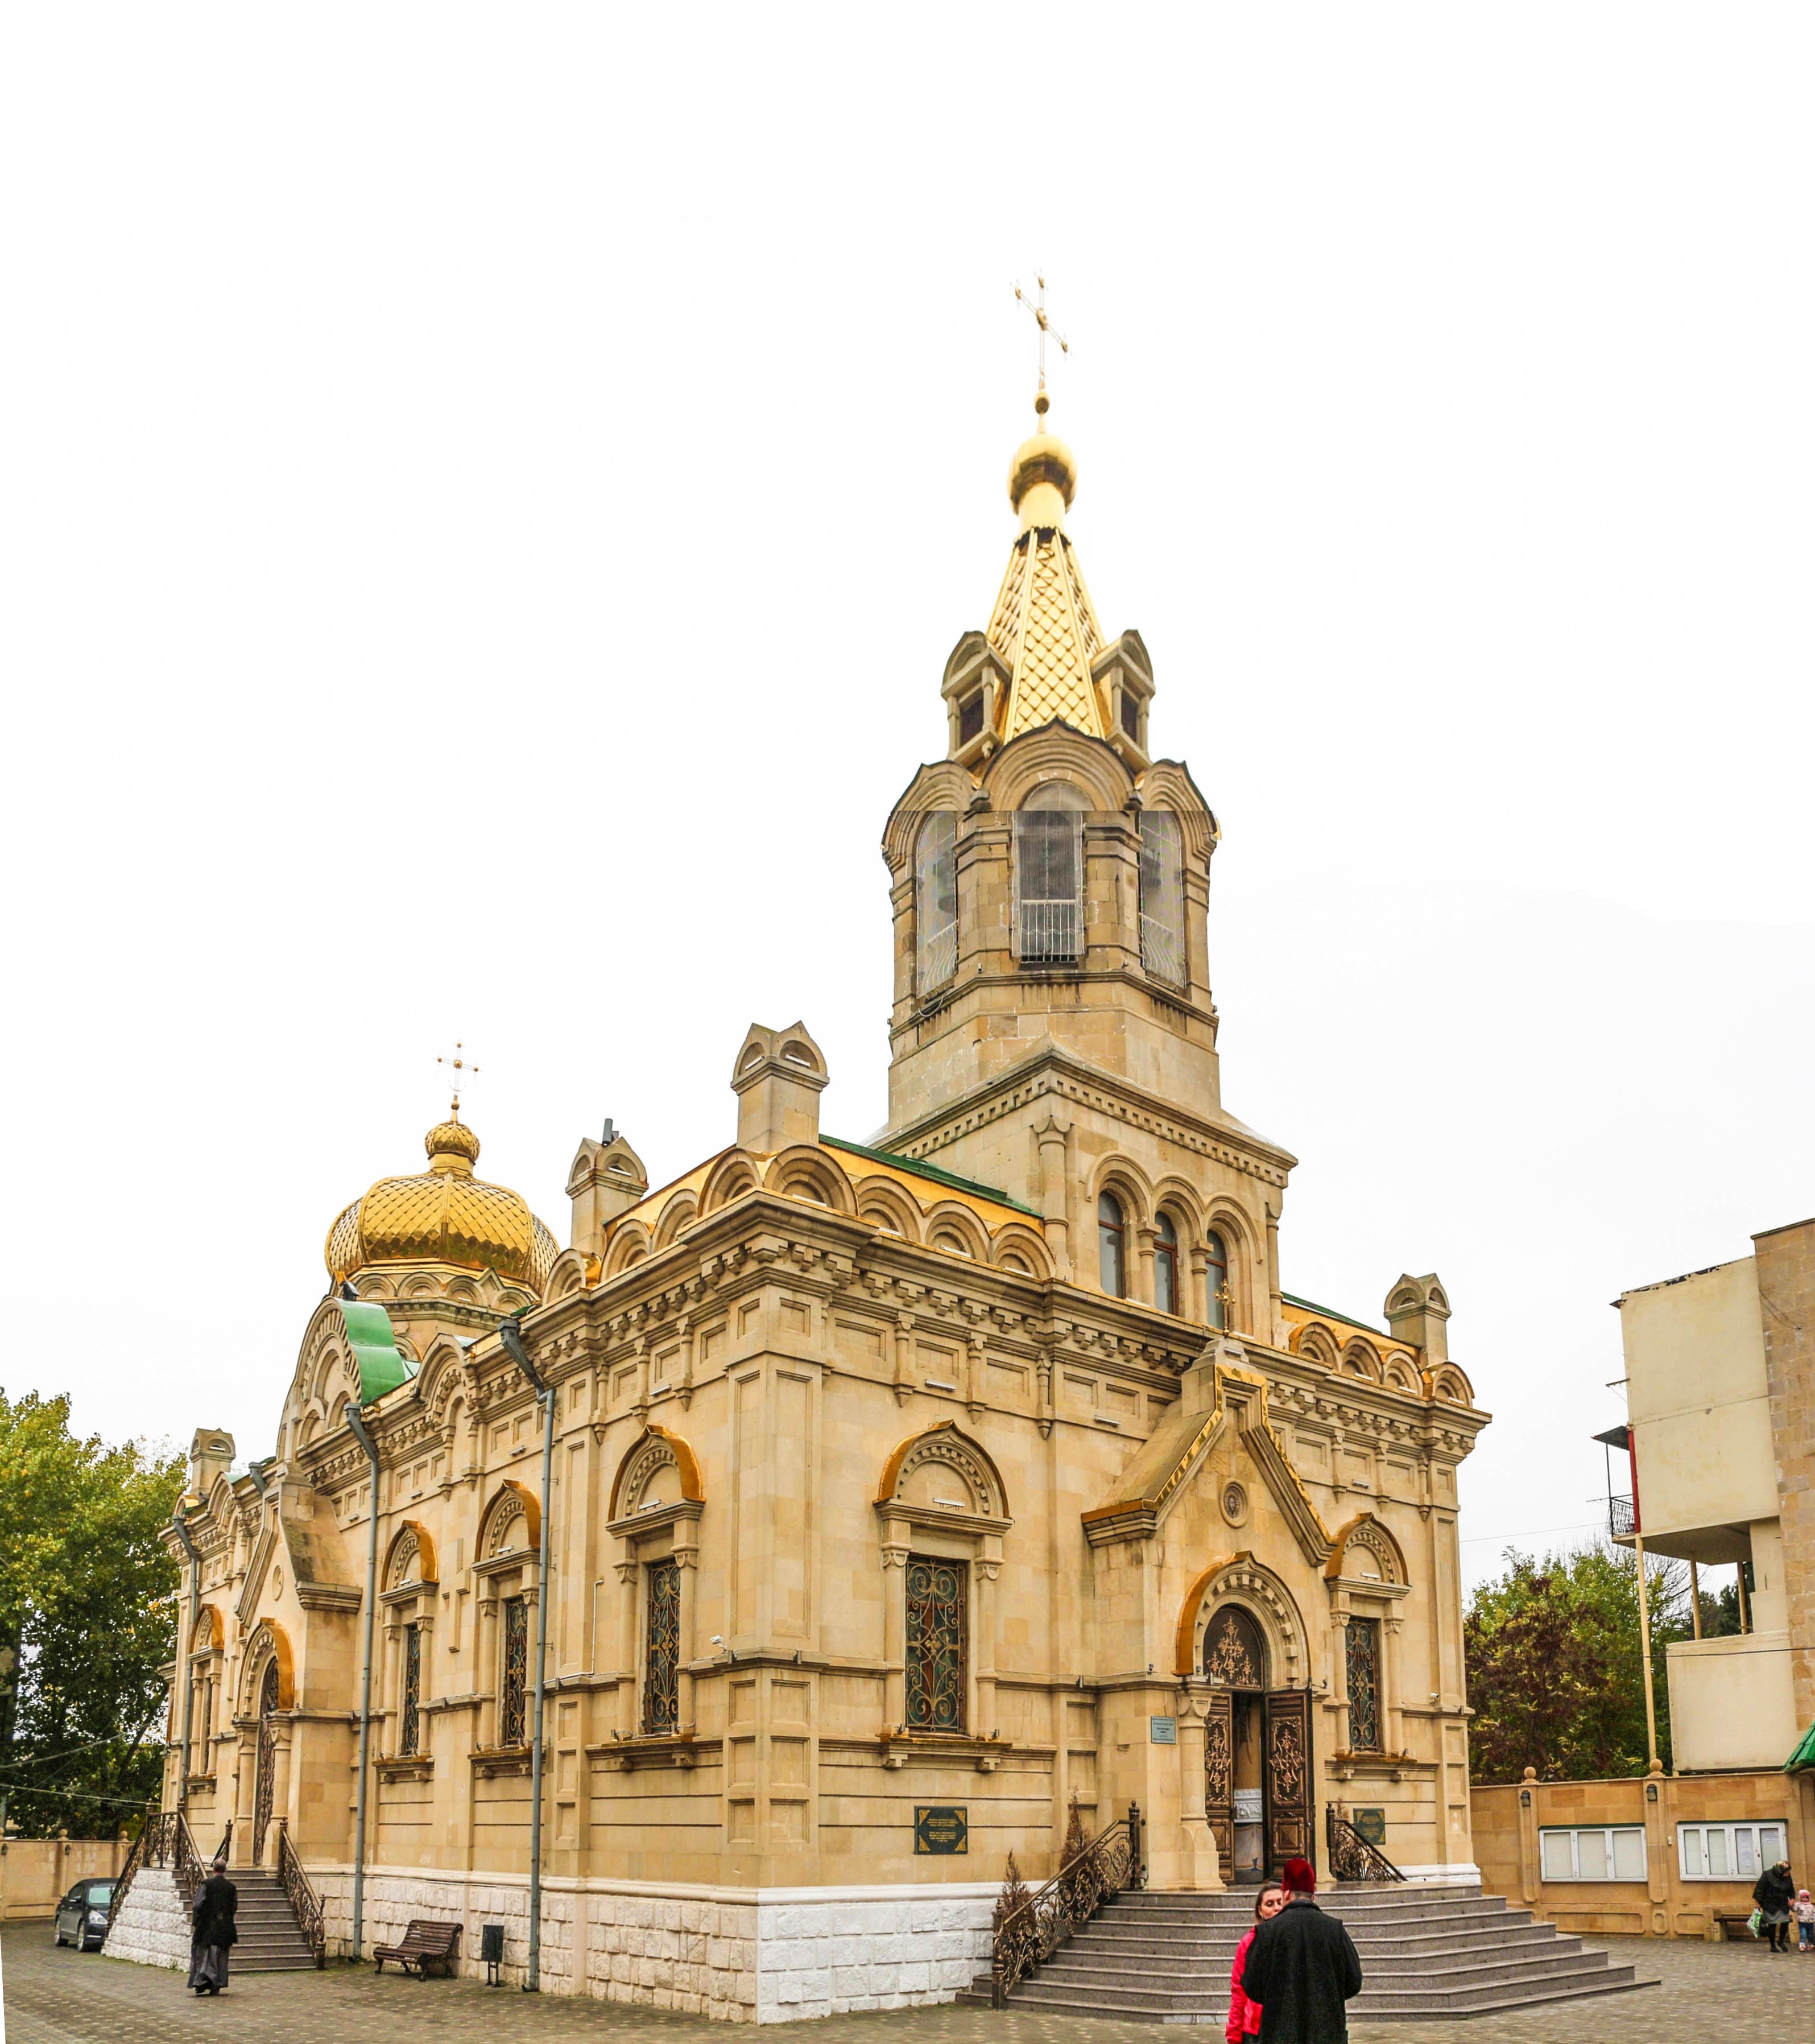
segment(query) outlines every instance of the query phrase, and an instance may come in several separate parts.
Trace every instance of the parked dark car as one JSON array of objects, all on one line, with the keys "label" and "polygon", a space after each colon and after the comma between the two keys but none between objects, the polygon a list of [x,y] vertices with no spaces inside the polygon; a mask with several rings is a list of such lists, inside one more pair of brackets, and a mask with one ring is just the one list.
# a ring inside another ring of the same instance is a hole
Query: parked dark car
[{"label": "parked dark car", "polygon": [[79,1950],[99,1950],[106,1934],[116,1881],[109,1877],[93,1877],[77,1881],[59,1904],[55,1917],[56,1942],[59,1946],[72,1942]]}]

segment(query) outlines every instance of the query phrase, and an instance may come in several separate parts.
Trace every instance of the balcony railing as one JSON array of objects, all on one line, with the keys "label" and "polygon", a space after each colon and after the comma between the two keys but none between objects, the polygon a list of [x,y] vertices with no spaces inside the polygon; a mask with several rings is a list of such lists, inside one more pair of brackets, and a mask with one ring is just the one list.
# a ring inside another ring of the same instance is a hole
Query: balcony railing
[{"label": "balcony railing", "polygon": [[1615,1539],[1633,1536],[1639,1531],[1638,1519],[1633,1498],[1629,1496],[1610,1496],[1609,1503],[1610,1534]]}]

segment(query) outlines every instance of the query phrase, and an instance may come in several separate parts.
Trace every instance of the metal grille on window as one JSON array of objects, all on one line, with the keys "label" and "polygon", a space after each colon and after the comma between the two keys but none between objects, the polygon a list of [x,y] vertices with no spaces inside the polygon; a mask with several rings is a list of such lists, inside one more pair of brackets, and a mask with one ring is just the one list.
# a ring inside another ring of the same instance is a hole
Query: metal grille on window
[{"label": "metal grille on window", "polygon": [[399,1750],[402,1754],[414,1754],[419,1750],[420,1721],[421,1630],[420,1623],[410,1623],[404,1630],[404,1662]]},{"label": "metal grille on window", "polygon": [[1072,963],[1080,957],[1082,936],[1082,816],[1061,809],[1022,810],[1015,816],[1015,892],[1017,956],[1024,962]]},{"label": "metal grille on window", "polygon": [[922,997],[951,979],[956,970],[957,951],[957,919],[955,869],[956,815],[950,811],[930,813],[921,825],[916,844],[915,909],[917,936],[916,987]]},{"label": "metal grille on window", "polygon": [[1351,1618],[1347,1627],[1346,1660],[1350,1749],[1357,1751],[1379,1750],[1382,1746],[1379,1689],[1379,1626],[1378,1619]]},{"label": "metal grille on window", "polygon": [[503,1748],[514,1748],[525,1743],[525,1704],[528,1650],[528,1604],[524,1596],[505,1599],[503,1606],[502,1674],[500,1702],[499,1744]]},{"label": "metal grille on window", "polygon": [[280,1674],[274,1656],[263,1672],[259,1706],[259,1729],[255,1760],[255,1804],[251,1856],[254,1865],[261,1864],[266,1831],[272,1819],[277,1746],[275,1716],[279,1706]]},{"label": "metal grille on window", "polygon": [[647,1570],[647,1643],[643,1720],[646,1732],[672,1733],[678,1728],[680,1571],[677,1562],[671,1558],[650,1564]]},{"label": "metal grille on window", "polygon": [[907,1573],[907,1722],[910,1728],[962,1733],[966,1727],[965,1654],[967,1568],[962,1563],[910,1556]]},{"label": "metal grille on window", "polygon": [[1143,811],[1141,820],[1140,878],[1139,897],[1142,963],[1147,974],[1176,987],[1186,985],[1181,836],[1176,817],[1168,812]]}]

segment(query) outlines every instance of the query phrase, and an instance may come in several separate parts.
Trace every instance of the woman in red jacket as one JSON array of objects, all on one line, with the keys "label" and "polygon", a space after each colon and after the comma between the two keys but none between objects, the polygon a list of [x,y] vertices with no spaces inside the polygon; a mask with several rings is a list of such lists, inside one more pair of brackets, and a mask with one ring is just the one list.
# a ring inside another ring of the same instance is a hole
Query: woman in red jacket
[{"label": "woman in red jacket", "polygon": [[1284,1892],[1280,1883],[1269,1881],[1263,1885],[1257,1895],[1254,1912],[1256,1925],[1245,1934],[1236,1952],[1232,1971],[1230,2007],[1226,2030],[1226,2044],[1244,2044],[1260,2034],[1262,2017],[1261,2004],[1246,1996],[1242,1985],[1243,1970],[1258,1924],[1277,1915],[1284,1903]]}]

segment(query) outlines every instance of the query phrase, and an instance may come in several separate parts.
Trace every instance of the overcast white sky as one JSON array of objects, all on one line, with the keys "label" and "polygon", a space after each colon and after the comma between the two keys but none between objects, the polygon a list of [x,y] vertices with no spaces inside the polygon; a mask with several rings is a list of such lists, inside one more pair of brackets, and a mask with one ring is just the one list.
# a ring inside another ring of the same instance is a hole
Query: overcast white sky
[{"label": "overcast white sky", "polygon": [[1107,628],[1140,628],[1157,662],[1156,748],[1186,759],[1222,820],[1211,938],[1229,1108],[1300,1156],[1282,1231],[1287,1288],[1372,1319],[1399,1271],[1440,1271],[1453,1297],[1452,1347],[1497,1419],[1464,1477],[1471,1570],[1594,1521],[1602,1458],[1586,1437],[1619,1417],[1618,1290],[1745,1253],[1750,1232],[1815,1210],[1810,1087],[1812,137],[1808,10],[1636,6],[907,10],[351,7],[15,8],[0,47],[0,444],[7,904],[3,1230],[17,1304],[0,1384],[74,1391],[81,1425],[180,1439],[205,1421],[268,1453],[334,1212],[379,1175],[414,1169],[445,1098],[432,1058],[459,1035],[477,1051],[482,1174],[521,1189],[564,1241],[566,1165],[609,1113],[661,1179],[731,1139],[730,1061],[748,1021],[806,1019],[832,1065],[825,1125],[861,1137],[883,1120],[889,938],[880,830],[917,763],[943,751],[943,658],[988,613],[1013,530],[1003,476],[1030,420],[1031,334],[1009,286],[1042,265],[1072,354],[1051,380],[1082,478],[1070,523]]}]

